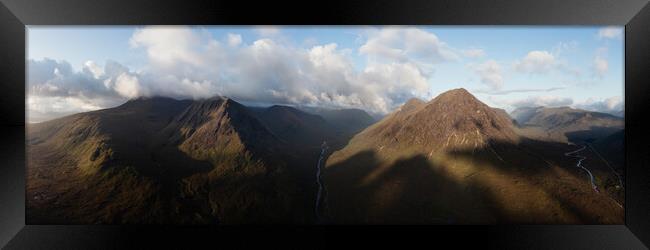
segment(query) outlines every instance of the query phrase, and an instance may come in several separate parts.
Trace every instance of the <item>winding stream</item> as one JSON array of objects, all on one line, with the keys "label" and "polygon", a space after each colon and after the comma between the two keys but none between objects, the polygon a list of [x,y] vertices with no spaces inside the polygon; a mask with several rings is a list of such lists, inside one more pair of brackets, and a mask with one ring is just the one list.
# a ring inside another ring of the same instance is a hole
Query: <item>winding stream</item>
[{"label": "winding stream", "polygon": [[599,190],[595,183],[595,179],[593,175],[590,170],[589,170],[583,166],[582,165],[582,161],[586,159],[587,159],[587,157],[580,155],[576,154],[579,152],[587,148],[584,145],[583,147],[574,151],[569,152],[565,153],[565,156],[574,157],[579,159],[576,165],[576,167],[580,168],[586,171],[589,175],[592,187],[594,191],[599,193]]},{"label": "winding stream", "polygon": [[326,141],[325,140],[321,146],[321,151],[317,166],[316,181],[318,188],[315,204],[314,212],[316,216],[317,219],[320,219],[319,207],[320,207],[321,198],[323,187],[323,185],[321,181],[321,173],[322,163],[325,156],[326,151],[328,148]]}]

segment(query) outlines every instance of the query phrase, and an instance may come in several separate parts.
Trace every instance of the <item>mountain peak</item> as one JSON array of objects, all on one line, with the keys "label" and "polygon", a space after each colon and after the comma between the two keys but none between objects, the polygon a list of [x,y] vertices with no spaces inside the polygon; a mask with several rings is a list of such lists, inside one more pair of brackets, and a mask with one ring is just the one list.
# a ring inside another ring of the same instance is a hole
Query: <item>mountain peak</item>
[{"label": "mountain peak", "polygon": [[404,106],[418,106],[422,104],[426,104],[424,103],[426,102],[418,98],[410,98],[406,103],[405,101]]},{"label": "mountain peak", "polygon": [[458,89],[453,89],[442,93],[435,98],[434,99],[450,101],[474,100],[478,101],[470,92],[463,88],[456,88]]},{"label": "mountain peak", "polygon": [[458,88],[450,90],[449,90],[444,93],[455,93],[470,94],[469,91],[468,91],[464,88]]},{"label": "mountain peak", "polygon": [[452,89],[444,92],[439,96],[446,95],[468,95],[472,96],[472,94],[464,88],[455,88],[457,89]]},{"label": "mountain peak", "polygon": [[[519,137],[514,132],[512,122],[508,116],[500,113],[477,99],[465,89],[460,88],[444,92],[429,102],[416,109],[406,110],[409,106],[405,104],[397,111],[376,125],[363,132],[363,137],[358,137],[360,141],[366,140],[371,145],[385,145],[392,148],[401,148],[407,145],[429,152],[446,148],[472,147],[474,148],[483,146],[491,141],[506,141],[516,143]],[[417,100],[412,103],[417,105]]]},{"label": "mountain peak", "polygon": [[422,100],[417,98],[411,98],[400,107],[400,111],[402,111],[408,113],[410,112],[418,109],[426,104],[427,103]]},{"label": "mountain peak", "polygon": [[172,101],[177,99],[175,99],[170,97],[158,96],[140,96],[138,97],[132,98],[130,99],[126,102],[124,103],[135,103],[139,102],[156,101]]},{"label": "mountain peak", "polygon": [[206,98],[199,99],[196,101],[225,101],[229,99],[230,98],[218,95],[216,95]]}]

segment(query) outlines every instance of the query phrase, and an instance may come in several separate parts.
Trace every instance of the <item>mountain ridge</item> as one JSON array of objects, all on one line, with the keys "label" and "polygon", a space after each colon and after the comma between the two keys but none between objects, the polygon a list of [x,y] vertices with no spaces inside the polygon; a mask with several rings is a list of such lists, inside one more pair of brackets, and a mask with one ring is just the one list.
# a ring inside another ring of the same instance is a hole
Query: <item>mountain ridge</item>
[{"label": "mountain ridge", "polygon": [[494,110],[477,99],[466,90],[461,88],[448,91],[425,103],[415,100],[408,102],[396,111],[388,115],[383,119],[355,136],[349,144],[361,143],[365,140],[371,140],[376,147],[390,148],[392,144],[408,144],[420,148],[417,150],[429,152],[460,147],[480,147],[490,140],[517,141],[518,137],[509,127],[511,122],[496,114]]},{"label": "mountain ridge", "polygon": [[[599,181],[602,194],[594,193],[589,182],[575,165],[575,159],[564,154],[579,149],[566,143],[530,139],[505,111],[487,105],[462,88],[445,92],[428,101],[413,98],[375,124],[363,110],[311,111],[280,105],[261,108],[248,107],[228,97],[216,96],[199,100],[180,100],[164,97],[134,98],[117,107],[71,115],[42,123],[28,125],[27,134],[28,151],[27,216],[30,223],[188,223],[192,224],[291,223],[314,223],[314,211],[323,211],[324,222],[405,223],[617,223],[622,217],[615,199],[601,199],[612,192],[621,192],[617,180],[592,152],[581,152],[590,158],[584,161]],[[314,210],[316,194],[316,166],[324,160],[323,179],[325,197],[321,208]],[[621,135],[599,142],[615,148],[620,142]]]},{"label": "mountain ridge", "polygon": [[[326,161],[324,179],[327,192],[324,208],[326,216],[331,223],[408,224],[486,224],[503,223],[528,224],[623,223],[623,210],[614,199],[605,198],[592,190],[589,180],[575,167],[576,161],[564,154],[578,149],[565,143],[535,140],[522,135],[514,122],[504,111],[487,106],[464,89],[454,89],[443,93],[423,104],[417,101],[409,102],[386,117],[355,135],[344,148],[334,152]],[[617,200],[621,200],[614,184],[617,177],[608,172],[600,171],[607,168],[599,165],[594,174],[605,181],[599,187]],[[594,170],[601,162],[585,161]]]},{"label": "mountain ridge", "polygon": [[[134,99],[114,108],[77,114],[38,124],[29,125],[27,133],[29,146],[28,159],[31,164],[28,173],[28,207],[30,220],[38,222],[113,223],[244,223],[266,221],[291,221],[302,222],[312,220],[312,192],[295,192],[312,189],[313,169],[304,167],[305,162],[318,152],[301,155],[305,150],[295,149],[279,138],[248,108],[229,98],[215,97],[192,101],[158,97]],[[55,189],[47,188],[53,183],[60,183]],[[82,187],[97,186],[92,192]],[[51,202],[54,197],[58,197],[56,203]],[[129,211],[125,215],[119,211]]]},{"label": "mountain ridge", "polygon": [[565,142],[570,142],[593,141],[607,136],[624,128],[624,119],[607,113],[596,112],[568,107],[557,107],[553,108],[545,107],[538,107],[528,108],[524,107],[513,110],[512,115],[518,123],[520,131],[528,136],[541,139],[545,138],[556,141]]}]

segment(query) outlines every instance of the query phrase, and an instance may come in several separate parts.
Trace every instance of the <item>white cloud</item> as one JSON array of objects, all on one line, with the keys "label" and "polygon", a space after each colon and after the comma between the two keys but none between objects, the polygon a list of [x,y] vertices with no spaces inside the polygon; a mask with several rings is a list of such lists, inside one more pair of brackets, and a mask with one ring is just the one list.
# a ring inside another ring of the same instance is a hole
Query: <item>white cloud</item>
[{"label": "white cloud", "polygon": [[597,48],[596,55],[593,60],[592,67],[593,72],[595,77],[602,78],[607,74],[609,67],[608,61],[605,59],[608,49],[605,47]]},{"label": "white cloud", "polygon": [[[133,81],[136,76],[125,67],[109,60],[103,68],[91,61],[86,62],[80,71],[74,72],[67,62],[48,59],[41,60],[28,60],[28,85],[27,89],[28,103],[28,118],[30,122],[46,120],[63,115],[114,106],[123,102],[128,98],[134,96],[133,91],[129,92],[126,84]],[[130,75],[126,77],[121,75]]]},{"label": "white cloud", "polygon": [[237,34],[234,34],[231,33],[227,34],[227,40],[229,45],[233,47],[235,47],[241,44],[242,43],[242,39],[241,35]]},{"label": "white cloud", "polygon": [[[38,61],[30,60],[29,96],[43,100],[75,106],[70,109],[80,111],[88,107],[108,107],[117,105],[130,98],[141,96],[167,96],[180,99],[189,98],[203,98],[218,95],[228,96],[240,101],[251,103],[316,105],[330,107],[353,107],[381,113],[388,112],[411,97],[425,97],[429,90],[426,74],[422,72],[421,65],[413,62],[387,62],[371,61],[361,70],[355,68],[348,49],[339,49],[335,43],[312,46],[308,48],[295,47],[281,39],[261,38],[248,45],[230,43],[226,34],[227,47],[210,37],[184,27],[146,27],[135,31],[130,41],[134,49],[141,49],[147,52],[148,65],[137,73],[118,63],[107,61],[102,69],[96,62],[88,62],[81,71],[75,73],[68,63],[51,60]],[[69,112],[61,108],[53,107],[46,111],[55,115]],[[423,50],[415,45],[409,45],[409,50]]]},{"label": "white cloud", "polygon": [[414,60],[423,60],[429,63],[437,63],[451,61],[458,59],[458,55],[434,34],[417,28],[399,28],[390,27],[383,28],[370,34],[367,40],[359,49],[360,53],[371,57],[375,59],[384,59],[403,62]]},{"label": "white cloud", "polygon": [[105,77],[109,77],[93,63],[87,63],[80,72],[74,72],[69,63],[64,61],[56,61],[48,58],[41,60],[28,60],[28,92],[44,96],[76,96],[81,95],[89,97],[103,96],[111,93],[98,78]]},{"label": "white cloud", "polygon": [[593,65],[594,72],[598,77],[603,78],[608,71],[608,61],[603,58],[599,56],[598,56],[594,58]]},{"label": "white cloud", "polygon": [[104,75],[104,70],[93,61],[86,61],[84,64],[83,70],[86,71],[86,70],[89,72],[86,72],[92,74],[95,79],[99,79],[100,77]]},{"label": "white cloud", "polygon": [[344,54],[337,53],[337,44],[333,43],[320,46],[316,45],[311,48],[308,53],[309,61],[316,67],[324,67],[329,68],[333,70],[345,70],[346,67],[350,66],[346,60],[347,60]]},{"label": "white cloud", "polygon": [[130,39],[130,45],[134,48],[145,48],[150,62],[156,66],[168,67],[169,68],[179,62],[197,66],[205,63],[202,59],[201,54],[198,49],[202,48],[200,35],[186,27],[176,26],[151,26],[136,30]]},{"label": "white cloud", "polygon": [[623,29],[622,27],[614,26],[610,26],[599,29],[598,34],[598,38],[603,39],[622,39]]},{"label": "white cloud", "polygon": [[522,107],[537,107],[539,106],[552,107],[569,106],[573,104],[573,99],[568,97],[564,97],[552,95],[541,95],[536,96],[529,96],[525,98],[520,99],[504,98],[496,98],[492,96],[488,96],[487,100],[497,106],[503,107],[510,110]]},{"label": "white cloud", "polygon": [[487,96],[486,100],[489,104],[504,108],[507,110],[511,111],[517,108],[526,107],[537,107],[541,106],[546,107],[564,107],[569,106],[569,107],[617,115],[620,115],[624,108],[624,102],[622,96],[615,96],[607,98],[597,98],[593,97],[581,102],[574,102],[573,98],[553,95],[535,95],[520,99],[504,98],[500,98],[493,96]]},{"label": "white cloud", "polygon": [[544,50],[536,50],[530,51],[522,58],[515,61],[513,65],[515,70],[520,73],[543,75],[553,73],[558,73],[572,77],[571,81],[575,81],[576,79],[581,77],[582,73],[581,69],[572,65],[568,62],[567,58],[571,58],[570,55],[564,55],[566,54],[575,51],[578,46],[578,42],[574,41],[568,42],[560,42],[553,47],[551,52]]},{"label": "white cloud", "polygon": [[540,74],[550,72],[556,65],[556,57],[547,51],[530,51],[523,59],[515,63],[515,69],[520,72],[527,73],[536,73]]},{"label": "white cloud", "polygon": [[576,103],[576,107],[587,110],[606,113],[614,114],[618,115],[620,111],[624,110],[624,102],[622,96],[615,96],[607,98],[589,98],[583,102],[579,103]]},{"label": "white cloud", "polygon": [[100,109],[103,108],[101,101],[97,99],[85,99],[81,97],[77,97],[69,96],[65,97],[57,96],[46,96],[28,95],[27,100],[26,115],[30,123],[46,121],[54,118],[77,113]]},{"label": "white cloud", "polygon": [[462,53],[465,57],[474,58],[482,57],[486,55],[485,51],[481,49],[466,49],[468,50],[463,50]]},{"label": "white cloud", "polygon": [[115,90],[122,96],[129,98],[134,98],[140,96],[142,91],[140,85],[139,81],[137,77],[126,73],[122,73],[116,78],[115,83]]},{"label": "white cloud", "polygon": [[417,66],[411,63],[392,63],[390,64],[379,64],[369,65],[359,77],[357,84],[366,88],[367,91],[381,98],[373,98],[369,104],[376,107],[370,111],[385,113],[391,111],[397,105],[407,100],[412,97],[419,97],[428,96],[429,86],[425,77]]},{"label": "white cloud", "polygon": [[556,96],[544,95],[546,96],[537,96],[529,97],[525,99],[514,101],[512,105],[515,107],[529,107],[542,106],[551,107],[568,106],[574,103],[572,99],[573,98]]},{"label": "white cloud", "polygon": [[531,88],[511,89],[505,90],[475,90],[472,92],[476,93],[494,95],[505,95],[513,93],[518,93],[539,92],[551,92],[553,91],[565,89],[564,87],[554,87],[550,88],[545,88],[541,89]]},{"label": "white cloud", "polygon": [[470,69],[471,67],[477,75],[479,75],[481,82],[486,85],[493,90],[498,90],[502,88],[504,80],[502,74],[501,67],[499,63],[493,60],[489,60],[477,65],[470,65]]}]

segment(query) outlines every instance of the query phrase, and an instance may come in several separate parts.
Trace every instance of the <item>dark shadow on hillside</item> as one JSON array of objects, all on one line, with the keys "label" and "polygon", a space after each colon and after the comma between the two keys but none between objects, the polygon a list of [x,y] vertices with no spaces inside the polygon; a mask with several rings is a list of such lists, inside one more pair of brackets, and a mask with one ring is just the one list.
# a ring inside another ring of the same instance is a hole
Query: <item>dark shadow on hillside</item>
[{"label": "dark shadow on hillside", "polygon": [[312,223],[313,200],[305,196],[312,192],[300,192],[300,183],[291,180],[291,176],[278,173],[268,175],[264,173],[257,174],[229,176],[212,179],[199,175],[188,178],[184,181],[182,193],[175,204],[178,208],[178,212],[171,217],[175,224],[279,224],[295,223],[304,224]]},{"label": "dark shadow on hillside", "polygon": [[[100,165],[100,171],[89,176],[70,176],[65,183],[52,179],[42,187],[49,185],[65,185],[57,195],[57,208],[65,211],[55,212],[43,206],[43,217],[34,217],[31,221],[37,223],[105,223],[109,224],[134,223],[311,223],[316,190],[315,175],[322,140],[314,140],[313,148],[276,142],[265,131],[264,125],[253,118],[244,107],[233,102],[229,109],[230,121],[237,129],[238,135],[246,146],[246,150],[235,155],[211,156],[218,158],[225,158],[228,162],[214,166],[208,161],[195,159],[177,147],[181,141],[173,136],[181,133],[178,120],[186,114],[181,114],[192,102],[186,102],[176,105],[174,101],[156,99],[152,101],[135,100],[117,108],[88,113],[89,120],[96,123],[80,124],[97,130],[102,136],[98,148],[83,148],[87,152],[94,152],[91,157],[92,166]],[[336,150],[346,144],[349,138],[337,138],[327,142]],[[264,162],[263,170],[250,170],[242,166],[258,160]],[[75,167],[80,157],[71,163],[55,162],[51,165]],[[219,168],[233,170],[223,175],[211,170]],[[112,152],[113,157],[100,164],[96,159],[102,160]],[[58,198],[62,195],[67,196],[65,203]],[[251,154],[251,160],[240,156]],[[207,108],[203,111],[210,111],[216,107]]]},{"label": "dark shadow on hillside", "polygon": [[[567,168],[567,172],[579,177],[584,183],[574,183],[586,187],[583,191],[573,190],[573,186],[556,186],[555,173],[551,165],[571,166],[576,160],[563,155],[574,148],[565,144],[530,140],[524,140],[520,144],[492,141],[485,148],[451,151],[449,155],[456,158],[474,162],[486,169],[491,169],[502,174],[502,178],[516,178],[516,182],[522,182],[531,187],[537,187],[560,206],[570,220],[556,218],[552,212],[545,212],[543,207],[534,212],[523,210],[513,212],[512,208],[506,203],[477,176],[470,174],[460,179],[450,177],[448,171],[454,171],[448,166],[434,162],[423,155],[398,160],[386,167],[381,167],[381,161],[374,151],[362,151],[341,162],[334,163],[325,170],[325,182],[327,190],[325,210],[329,217],[327,223],[360,224],[473,224],[529,223],[536,224],[574,223],[583,224],[622,223],[622,212],[608,211],[608,197],[592,192],[579,170]],[[538,215],[534,219],[529,216]]]},{"label": "dark shadow on hillside", "polygon": [[621,130],[604,138],[599,139],[593,143],[589,143],[590,146],[607,161],[624,177],[625,169],[625,153],[624,149],[625,145],[625,130]]},{"label": "dark shadow on hillside", "polygon": [[[544,193],[559,203],[562,208],[577,219],[576,223],[588,224],[617,223],[623,223],[623,217],[622,210],[618,213],[599,206],[605,204],[611,208],[615,207],[607,193],[597,193],[590,189],[590,182],[585,172],[576,167],[578,159],[563,154],[581,148],[577,146],[573,146],[562,143],[535,140],[531,139],[523,139],[520,143],[516,144],[510,142],[496,141],[492,140],[488,142],[488,146],[477,150],[458,150],[450,152],[451,155],[476,162],[496,169],[510,178],[515,178],[542,189]],[[578,183],[571,183],[571,185],[578,185],[584,188],[579,191],[573,186],[558,186],[562,182],[556,182],[555,178],[563,178],[557,175],[552,166],[561,167],[576,178]],[[591,161],[588,167],[593,169],[604,167],[594,165],[596,161]]]},{"label": "dark shadow on hillside", "polygon": [[565,135],[569,141],[576,143],[582,142],[586,142],[591,143],[599,139],[606,137],[622,130],[622,128],[612,127],[591,126],[589,129],[585,130],[566,132]]},{"label": "dark shadow on hillside", "polygon": [[326,209],[328,219],[325,223],[364,224],[442,224],[471,223],[471,221],[481,221],[485,223],[495,221],[494,216],[499,216],[487,204],[491,203],[475,193],[473,187],[460,184],[448,178],[445,166],[433,164],[422,155],[418,155],[405,159],[398,160],[384,171],[380,173],[380,162],[373,151],[363,151],[351,157],[347,160],[331,166],[326,171],[327,200]]}]

